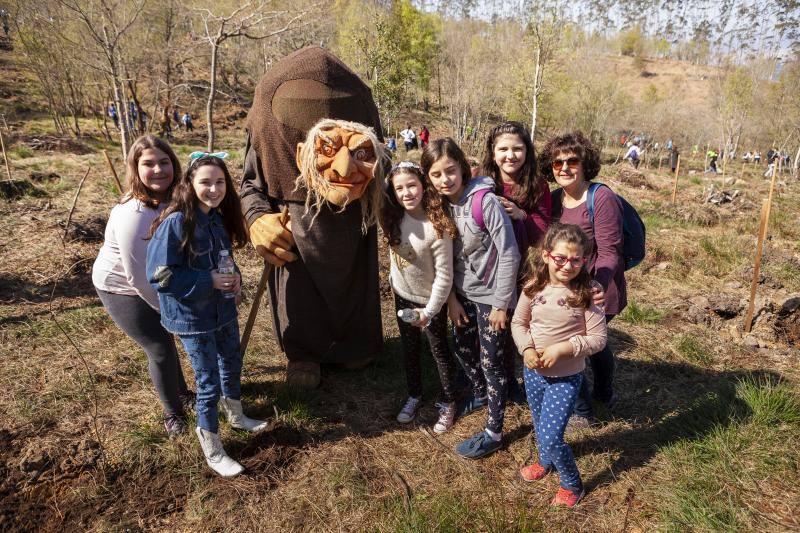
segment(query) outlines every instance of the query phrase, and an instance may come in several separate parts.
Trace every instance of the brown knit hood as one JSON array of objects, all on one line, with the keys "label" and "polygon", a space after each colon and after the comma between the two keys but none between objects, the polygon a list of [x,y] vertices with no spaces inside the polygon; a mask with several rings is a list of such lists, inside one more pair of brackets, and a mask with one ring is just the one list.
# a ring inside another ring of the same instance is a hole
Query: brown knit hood
[{"label": "brown knit hood", "polygon": [[246,127],[252,147],[258,155],[271,198],[293,201],[305,201],[306,190],[295,190],[295,181],[300,172],[295,159],[298,143],[304,141],[308,130],[323,118],[337,119],[357,122],[373,128],[379,139],[383,140],[378,112],[370,90],[359,77],[328,51],[318,46],[310,46],[292,53],[277,63],[262,78],[257,85],[253,103],[246,120]]}]

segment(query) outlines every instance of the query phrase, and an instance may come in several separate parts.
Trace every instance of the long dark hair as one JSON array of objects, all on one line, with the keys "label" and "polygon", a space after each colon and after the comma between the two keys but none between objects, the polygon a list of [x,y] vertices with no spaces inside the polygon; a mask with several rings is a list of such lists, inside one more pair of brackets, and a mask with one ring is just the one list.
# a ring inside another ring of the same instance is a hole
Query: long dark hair
[{"label": "long dark hair", "polygon": [[529,132],[521,123],[514,121],[508,121],[493,127],[486,139],[483,160],[481,164],[481,174],[491,176],[495,183],[495,194],[503,197],[503,185],[500,170],[494,160],[494,150],[498,137],[505,134],[516,135],[521,139],[526,149],[525,161],[518,174],[514,179],[513,195],[511,199],[527,212],[531,212],[535,210],[543,193],[542,183],[544,179],[537,171],[537,165],[535,151]]},{"label": "long dark hair", "polygon": [[[463,152],[457,143],[450,137],[437,139],[429,143],[423,150],[421,157],[420,164],[424,175],[428,180],[428,175],[431,167],[435,162],[442,158],[447,157],[457,162],[460,168],[462,176],[462,185],[465,186],[472,178],[469,164]],[[442,201],[450,203],[448,198],[442,197]]]},{"label": "long dark hair", "polygon": [[[539,247],[530,247],[527,260],[530,274],[523,286],[523,293],[531,299],[551,282],[548,265],[542,257],[542,251],[552,252],[556,244],[562,242],[580,247],[585,256],[590,249],[590,241],[578,225],[554,223],[549,229]],[[573,293],[567,300],[568,304],[573,307],[589,308],[592,303],[591,283],[592,279],[584,263],[577,276],[570,281],[569,286]]]},{"label": "long dark hair", "polygon": [[193,245],[193,239],[196,226],[196,212],[199,201],[195,193],[192,181],[197,170],[203,166],[209,165],[219,167],[225,176],[226,192],[220,205],[216,208],[220,214],[233,246],[237,248],[245,246],[248,241],[248,231],[242,213],[239,196],[236,192],[231,176],[223,160],[215,156],[209,155],[204,155],[191,162],[173,191],[170,203],[162,213],[153,223],[151,227],[149,238],[153,235],[161,222],[173,213],[179,212],[183,214],[184,220],[181,247],[184,257],[188,259],[196,255]]},{"label": "long dark hair", "polygon": [[449,234],[452,238],[456,238],[458,234],[455,223],[443,207],[442,197],[425,179],[420,168],[416,165],[394,166],[386,179],[385,196],[381,208],[379,221],[388,245],[395,246],[402,243],[400,226],[405,214],[405,209],[399,202],[394,191],[393,181],[394,177],[404,174],[408,174],[417,177],[423,190],[421,204],[424,212],[433,225],[438,238],[442,239],[445,233]]},{"label": "long dark hair", "polygon": [[165,153],[171,161],[173,169],[173,180],[166,192],[166,198],[169,198],[181,174],[181,166],[174,152],[168,143],[162,139],[148,133],[136,139],[129,149],[126,160],[126,180],[127,190],[120,199],[120,203],[124,203],[132,199],[137,199],[148,207],[155,209],[160,203],[151,190],[147,188],[141,180],[138,173],[138,163],[144,150],[149,149],[158,149]]}]

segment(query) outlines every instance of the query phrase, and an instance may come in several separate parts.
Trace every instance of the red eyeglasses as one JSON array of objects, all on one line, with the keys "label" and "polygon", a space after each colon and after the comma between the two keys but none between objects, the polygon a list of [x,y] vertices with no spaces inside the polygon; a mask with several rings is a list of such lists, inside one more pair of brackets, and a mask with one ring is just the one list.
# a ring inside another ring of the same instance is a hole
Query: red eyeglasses
[{"label": "red eyeglasses", "polygon": [[554,262],[558,267],[564,267],[568,261],[573,268],[578,268],[582,266],[586,261],[586,257],[575,257],[569,258],[564,256],[558,255],[553,256],[550,252],[546,252],[547,254]]},{"label": "red eyeglasses", "polygon": [[579,166],[581,162],[580,158],[576,157],[571,157],[567,159],[559,159],[553,160],[551,164],[553,170],[557,171],[561,171],[565,164],[572,170],[574,170]]}]

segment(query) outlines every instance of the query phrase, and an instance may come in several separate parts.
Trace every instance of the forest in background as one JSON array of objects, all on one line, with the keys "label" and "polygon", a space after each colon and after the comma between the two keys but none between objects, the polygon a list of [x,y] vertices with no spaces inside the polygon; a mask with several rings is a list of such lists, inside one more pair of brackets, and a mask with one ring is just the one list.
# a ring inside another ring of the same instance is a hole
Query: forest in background
[{"label": "forest in background", "polygon": [[[332,2],[257,0],[246,2],[195,0],[11,0],[8,10],[15,41],[39,83],[36,87],[59,134],[77,136],[89,133],[81,119],[94,118],[94,132],[120,142],[124,154],[131,137],[145,130],[157,131],[164,109],[187,111],[208,130],[207,149],[215,147],[215,127],[232,125],[247,111],[257,80],[276,60],[305,45],[320,44],[333,50],[371,86],[388,132],[404,128],[410,110],[426,111],[437,124],[434,135],[451,135],[470,146],[500,119],[516,119],[530,125],[539,140],[561,130],[579,128],[601,142],[631,131],[656,140],[671,138],[682,147],[708,145],[729,153],[774,147],[791,153],[795,170],[800,158],[800,62],[798,58],[798,2],[779,0],[760,2],[741,0],[680,2],[587,0],[568,4],[556,1],[460,0],[421,1],[339,0]],[[148,124],[125,116],[116,129],[105,112],[112,101],[123,116],[132,108],[149,116]],[[656,60],[673,61],[680,75],[663,80],[647,68]],[[613,58],[628,59],[639,80],[622,77]],[[692,79],[711,88],[698,95]]]}]

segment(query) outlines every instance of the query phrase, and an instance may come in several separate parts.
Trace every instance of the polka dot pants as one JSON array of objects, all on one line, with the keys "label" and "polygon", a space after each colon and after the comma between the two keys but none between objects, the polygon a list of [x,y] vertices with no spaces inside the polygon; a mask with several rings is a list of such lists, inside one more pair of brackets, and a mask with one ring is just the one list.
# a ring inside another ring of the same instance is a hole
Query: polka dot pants
[{"label": "polka dot pants", "polygon": [[524,372],[525,387],[533,421],[541,466],[554,469],[558,472],[561,487],[574,491],[582,490],[582,483],[571,448],[564,441],[564,434],[567,423],[573,411],[580,390],[583,377],[582,373],[561,377],[547,377],[525,367]]}]

